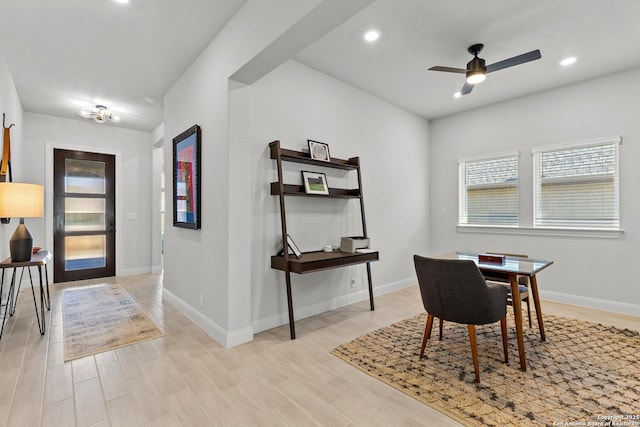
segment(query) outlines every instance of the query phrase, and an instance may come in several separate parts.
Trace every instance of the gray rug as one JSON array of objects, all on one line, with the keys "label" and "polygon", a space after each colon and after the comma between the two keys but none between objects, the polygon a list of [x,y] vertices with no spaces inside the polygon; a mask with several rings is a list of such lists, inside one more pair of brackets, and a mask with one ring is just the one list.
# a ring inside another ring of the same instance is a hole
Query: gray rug
[{"label": "gray rug", "polygon": [[64,360],[67,361],[114,349],[165,335],[148,315],[120,285],[100,285],[65,289],[62,293],[62,302],[64,345]]}]

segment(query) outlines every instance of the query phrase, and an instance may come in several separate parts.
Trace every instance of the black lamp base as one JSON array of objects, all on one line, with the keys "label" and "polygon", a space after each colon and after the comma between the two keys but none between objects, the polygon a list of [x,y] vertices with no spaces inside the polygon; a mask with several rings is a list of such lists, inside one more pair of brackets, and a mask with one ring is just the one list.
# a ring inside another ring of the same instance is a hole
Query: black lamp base
[{"label": "black lamp base", "polygon": [[24,219],[20,218],[20,223],[13,234],[10,240],[10,254],[12,262],[23,262],[30,261],[31,259],[33,247],[33,237],[24,224]]}]

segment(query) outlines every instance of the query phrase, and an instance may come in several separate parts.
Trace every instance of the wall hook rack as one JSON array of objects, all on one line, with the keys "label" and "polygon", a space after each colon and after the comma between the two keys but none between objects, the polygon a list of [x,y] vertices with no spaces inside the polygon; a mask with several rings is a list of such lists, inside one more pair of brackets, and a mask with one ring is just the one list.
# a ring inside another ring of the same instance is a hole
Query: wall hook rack
[{"label": "wall hook rack", "polygon": [[5,121],[6,115],[7,114],[3,113],[3,128],[5,129],[9,129],[14,126],[16,125],[12,123],[12,124],[7,127],[6,125],[5,127]]}]

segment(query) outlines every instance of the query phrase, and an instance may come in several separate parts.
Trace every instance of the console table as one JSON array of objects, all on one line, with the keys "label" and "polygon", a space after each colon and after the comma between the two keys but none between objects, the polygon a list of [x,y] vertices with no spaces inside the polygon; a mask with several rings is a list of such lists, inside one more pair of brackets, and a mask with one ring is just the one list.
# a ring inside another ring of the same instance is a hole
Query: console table
[{"label": "console table", "polygon": [[[47,264],[52,258],[51,252],[45,250],[42,250],[32,255],[31,260],[23,262],[12,262],[10,257],[0,263],[0,269],[2,269],[0,280],[0,309],[4,306],[4,310],[1,314],[0,339],[1,339],[7,315],[12,316],[14,315],[24,269],[26,266],[29,276],[32,293],[38,324],[40,334],[44,335],[46,329],[45,308],[50,311],[50,303],[49,284],[47,268]],[[40,309],[38,309],[33,283],[33,279],[30,268],[34,266],[38,268],[40,292]],[[6,301],[2,303],[2,296],[4,295],[5,273],[5,269],[13,269],[7,293]],[[22,268],[22,272],[18,285],[18,289],[15,288],[17,272],[18,268]],[[44,280],[42,268],[44,265]]]}]

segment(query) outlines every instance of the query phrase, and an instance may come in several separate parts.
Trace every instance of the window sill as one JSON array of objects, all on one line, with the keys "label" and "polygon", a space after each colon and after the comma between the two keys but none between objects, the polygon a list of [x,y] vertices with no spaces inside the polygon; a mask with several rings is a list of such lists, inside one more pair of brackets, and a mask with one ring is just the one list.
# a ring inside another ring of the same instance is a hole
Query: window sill
[{"label": "window sill", "polygon": [[467,233],[499,234],[512,235],[522,235],[539,236],[562,237],[595,238],[608,239],[617,239],[621,237],[624,232],[620,230],[590,229],[545,228],[509,227],[457,225],[456,232]]}]

